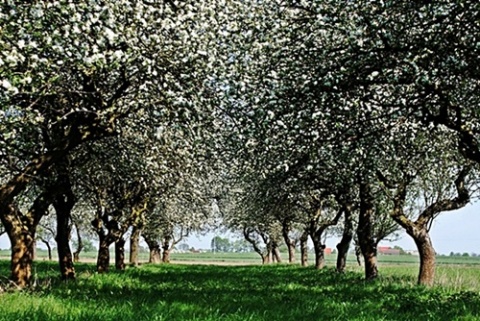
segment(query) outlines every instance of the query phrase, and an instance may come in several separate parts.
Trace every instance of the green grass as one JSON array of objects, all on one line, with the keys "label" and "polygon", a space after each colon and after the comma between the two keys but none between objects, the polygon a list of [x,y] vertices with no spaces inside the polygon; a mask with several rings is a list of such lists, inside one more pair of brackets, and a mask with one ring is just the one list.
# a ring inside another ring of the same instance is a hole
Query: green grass
[{"label": "green grass", "polygon": [[[179,262],[189,261],[202,262],[209,262],[213,263],[222,262],[253,264],[261,264],[261,260],[258,254],[253,252],[247,253],[218,253],[207,252],[203,253],[171,253],[171,260]],[[390,264],[398,265],[399,264],[411,264],[418,265],[419,257],[410,255],[379,255],[378,258],[380,266],[387,266]],[[470,265],[480,267],[480,257],[463,257],[437,256],[437,265]],[[83,259],[94,260],[97,256],[97,252],[82,252],[79,258]],[[336,261],[336,254],[325,255],[327,265],[334,265]],[[0,258],[5,259],[9,259],[11,254],[10,250],[0,250]],[[46,249],[42,251],[37,251],[37,256],[39,260],[47,260],[47,254]],[[149,257],[149,253],[140,253],[139,256],[140,261],[147,262]],[[355,256],[351,253],[348,257],[348,262],[353,265],[356,261]],[[314,258],[314,253],[309,253],[310,264],[313,264]],[[286,253],[281,253],[283,261],[287,261],[288,257]],[[53,250],[53,256],[55,260],[58,254]],[[297,253],[297,263],[299,260],[299,253]],[[114,256],[112,251],[111,257],[113,260]]]},{"label": "green grass", "polygon": [[[101,275],[94,273],[94,266],[90,264],[77,264],[78,280],[64,284],[57,279],[57,264],[49,262],[36,262],[35,267],[38,286],[31,290],[0,293],[0,320],[181,320],[383,320],[480,320],[480,296],[478,291],[460,291],[439,287],[428,289],[413,285],[414,276],[394,266],[382,268],[382,277],[378,282],[368,283],[362,281],[362,272],[350,271],[341,275],[337,274],[330,268],[318,271],[311,268],[283,265],[257,266],[172,265],[143,265],[138,268],[129,268],[125,271]],[[0,271],[3,279],[8,273],[9,261],[0,261]]]}]

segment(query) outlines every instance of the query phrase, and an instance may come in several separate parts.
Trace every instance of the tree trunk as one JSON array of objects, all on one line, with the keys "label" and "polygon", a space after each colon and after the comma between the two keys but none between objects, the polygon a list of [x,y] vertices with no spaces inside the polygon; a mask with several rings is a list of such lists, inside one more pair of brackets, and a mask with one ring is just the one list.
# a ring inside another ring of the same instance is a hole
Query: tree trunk
[{"label": "tree trunk", "polygon": [[308,266],[308,231],[304,231],[300,238],[300,242],[301,258],[301,265],[305,267]]},{"label": "tree trunk", "polygon": [[282,262],[281,256],[279,248],[278,243],[274,242],[272,245],[272,252],[273,258],[275,262],[280,263]]},{"label": "tree trunk", "polygon": [[336,271],[340,273],[345,272],[348,253],[349,248],[351,242],[353,238],[353,224],[351,214],[351,204],[346,204],[344,211],[345,214],[344,219],[344,228],[342,238],[336,247],[337,249],[337,258]]},{"label": "tree trunk", "polygon": [[262,250],[257,242],[254,237],[251,236],[251,233],[255,233],[256,232],[252,229],[251,229],[244,227],[243,232],[246,241],[251,244],[255,252],[260,255],[262,260],[262,264],[267,264],[271,263],[272,259],[272,245],[270,240],[269,242],[267,236],[262,234],[262,238],[265,243],[266,249]]},{"label": "tree trunk", "polygon": [[268,254],[260,254],[262,259],[262,264],[270,264],[271,262],[271,257],[270,253],[266,253]]},{"label": "tree trunk", "polygon": [[[97,262],[97,272],[100,273],[108,272],[109,268],[110,260],[110,254],[109,249],[110,245],[116,242],[121,239],[123,235],[122,231],[118,227],[118,222],[112,218],[108,218],[111,216],[115,216],[117,214],[114,212],[109,213],[105,211],[100,214],[99,216],[97,212],[97,216],[91,223],[97,233],[99,237],[99,246]],[[104,232],[106,228],[107,232]]]},{"label": "tree trunk", "polygon": [[326,246],[321,241],[323,233],[325,229],[325,227],[318,228],[317,230],[313,230],[313,226],[310,229],[310,237],[313,243],[315,256],[315,268],[318,269],[322,269],[325,265],[325,260],[324,251]]},{"label": "tree trunk", "polygon": [[266,256],[268,257],[267,262],[268,263],[274,263],[273,246],[272,241],[268,241],[266,247]]},{"label": "tree trunk", "polygon": [[324,255],[325,245],[320,242],[314,242],[315,260],[315,267],[316,269],[320,269],[324,268],[325,264],[325,257]]},{"label": "tree trunk", "polygon": [[163,251],[162,256],[162,262],[165,263],[170,263],[170,246],[171,238],[170,236],[166,236],[165,238],[164,236],[162,247]]},{"label": "tree trunk", "polygon": [[71,211],[75,202],[73,198],[73,193],[67,197],[67,200],[64,199],[64,195],[62,195],[54,201],[54,206],[57,216],[57,233],[56,238],[59,263],[61,276],[62,280],[68,280],[75,279],[75,271],[73,261],[73,256],[70,248],[69,241],[71,233],[71,223],[70,225]]},{"label": "tree trunk", "polygon": [[149,259],[149,263],[152,263],[157,264],[161,262],[161,252],[160,245],[158,244],[152,247],[149,247],[149,253],[150,251]]},{"label": "tree trunk", "polygon": [[139,243],[140,239],[141,229],[135,226],[134,225],[130,239],[130,253],[129,260],[130,264],[135,265],[133,266],[138,266],[139,247]]},{"label": "tree trunk", "polygon": [[35,239],[34,242],[32,246],[32,250],[33,252],[32,256],[33,260],[36,260],[37,258],[37,242]]},{"label": "tree trunk", "polygon": [[291,228],[288,220],[286,220],[282,222],[282,235],[284,239],[286,245],[288,249],[288,259],[289,263],[294,263],[295,261],[295,243],[289,236],[289,232]]},{"label": "tree trunk", "polygon": [[433,286],[434,282],[435,274],[435,251],[432,244],[428,231],[425,229],[421,229],[419,230],[415,230],[411,232],[407,230],[407,232],[414,240],[416,244],[419,254],[420,260],[420,266],[418,278],[418,285]]},{"label": "tree trunk", "polygon": [[57,233],[56,237],[58,256],[61,276],[62,280],[66,280],[75,279],[75,271],[73,263],[73,256],[70,247],[69,242],[71,234],[71,212],[76,202],[75,196],[73,193],[69,175],[68,165],[66,161],[61,161],[56,164],[56,168],[59,176],[55,188],[59,190],[56,194],[53,200],[53,207],[55,208],[57,221]]},{"label": "tree trunk", "polygon": [[122,237],[115,242],[115,266],[116,270],[125,270],[125,241],[123,237]]},{"label": "tree trunk", "polygon": [[83,243],[83,239],[82,239],[80,230],[79,226],[75,221],[74,223],[77,236],[77,247],[73,254],[73,261],[75,262],[79,262],[80,260],[79,256],[84,247]]},{"label": "tree trunk", "polygon": [[48,253],[48,257],[49,261],[52,261],[52,249],[50,243],[46,240],[42,238],[41,241],[46,245]]},{"label": "tree trunk", "polygon": [[23,230],[20,224],[15,224],[12,229],[7,228],[8,232],[7,231],[12,246],[11,265],[11,280],[18,286],[22,288],[28,286],[31,281],[32,271],[33,255],[34,235],[31,231]]},{"label": "tree trunk", "polygon": [[362,261],[362,252],[360,247],[357,243],[355,246],[355,254],[357,263],[359,267],[363,266]]},{"label": "tree trunk", "polygon": [[360,248],[364,257],[365,273],[365,280],[373,280],[378,277],[377,256],[376,258],[377,250],[377,245],[373,237],[373,228],[372,224],[374,212],[373,201],[369,185],[361,182],[360,187],[360,210],[357,234]]},{"label": "tree trunk", "polygon": [[47,248],[49,261],[52,261],[53,260],[52,253],[52,249],[49,243],[49,242],[44,243],[46,244]]},{"label": "tree trunk", "polygon": [[110,258],[109,247],[110,244],[107,242],[106,237],[105,235],[99,235],[100,239],[99,246],[97,262],[97,272],[100,273],[104,273],[109,271]]},{"label": "tree trunk", "polygon": [[4,213],[1,216],[2,223],[6,230],[10,240],[12,248],[11,263],[11,280],[18,286],[22,288],[30,285],[32,274],[32,266],[34,254],[35,240],[35,235],[36,229],[40,220],[44,215],[50,203],[46,193],[42,193],[34,202],[33,206],[27,213],[23,214],[20,211],[14,204],[10,204],[1,208],[0,211]]},{"label": "tree trunk", "polygon": [[161,249],[160,245],[158,241],[154,239],[149,237],[148,235],[144,235],[144,239],[148,246],[150,255],[149,256],[149,263],[152,263],[157,264],[161,262]]},{"label": "tree trunk", "polygon": [[289,244],[287,245],[288,249],[288,262],[291,263],[295,263],[295,244]]},{"label": "tree trunk", "polygon": [[170,263],[170,249],[165,249],[164,247],[162,254],[162,262],[165,263]]}]

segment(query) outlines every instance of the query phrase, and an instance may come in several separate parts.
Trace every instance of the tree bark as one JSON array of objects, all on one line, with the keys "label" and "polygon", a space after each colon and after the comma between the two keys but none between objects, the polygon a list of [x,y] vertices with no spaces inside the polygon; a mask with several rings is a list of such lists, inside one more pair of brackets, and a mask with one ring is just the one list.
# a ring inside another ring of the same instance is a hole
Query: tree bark
[{"label": "tree bark", "polygon": [[115,243],[115,266],[116,270],[125,270],[125,241],[123,237],[120,237]]},{"label": "tree bark", "polygon": [[280,252],[279,247],[277,242],[272,242],[272,250],[273,260],[277,263],[282,263],[281,255]]},{"label": "tree bark", "polygon": [[246,241],[251,244],[255,252],[259,254],[260,255],[262,260],[262,264],[268,264],[272,262],[272,245],[270,239],[269,241],[266,235],[261,235],[266,247],[264,251],[263,252],[259,245],[256,241],[251,235],[251,233],[255,233],[256,232],[252,229],[246,227],[243,229],[243,233]]},{"label": "tree bark", "polygon": [[73,261],[75,262],[79,262],[80,260],[79,256],[84,247],[83,243],[83,239],[81,236],[81,232],[79,226],[80,225],[75,222],[74,223],[77,236],[77,247],[74,252],[73,255]]},{"label": "tree bark", "polygon": [[109,271],[110,260],[110,256],[109,247],[110,243],[106,241],[108,240],[106,235],[101,235],[100,233],[99,238],[100,238],[98,254],[97,263],[97,272],[100,273],[105,273]]},{"label": "tree bark", "polygon": [[165,263],[170,263],[170,249],[165,249],[164,247],[162,254],[162,262]]},{"label": "tree bark", "polygon": [[347,204],[344,208],[344,214],[345,212],[344,221],[344,228],[341,240],[336,246],[337,250],[337,258],[336,271],[340,273],[345,272],[348,253],[351,242],[353,238],[353,225],[351,212],[352,208],[351,204]]},{"label": "tree bark", "polygon": [[300,238],[300,242],[301,260],[301,265],[305,267],[308,266],[308,232],[307,230],[303,232]]},{"label": "tree bark", "polygon": [[295,258],[295,244],[289,244],[287,245],[288,249],[288,262],[292,264],[295,263],[296,259]]},{"label": "tree bark", "polygon": [[373,201],[369,184],[361,183],[360,186],[360,210],[357,234],[360,248],[364,257],[365,273],[365,280],[374,280],[378,277],[377,256],[377,245],[373,236],[373,224],[372,224],[374,212]]},{"label": "tree bark", "polygon": [[56,212],[57,222],[57,233],[56,238],[59,263],[61,276],[62,280],[68,280],[75,279],[75,271],[73,261],[73,257],[69,243],[71,232],[71,212],[76,202],[74,195],[72,191],[70,181],[67,175],[61,175],[59,187],[61,187],[64,192],[61,194],[56,196],[53,203]]},{"label": "tree bark", "polygon": [[325,246],[322,242],[322,238],[323,234],[328,227],[336,225],[344,211],[343,207],[338,211],[334,218],[329,220],[325,220],[322,216],[322,204],[321,200],[317,198],[313,198],[311,201],[311,208],[314,213],[311,217],[306,228],[309,234],[314,246],[315,256],[315,269],[322,269],[325,265],[325,258],[324,254]]},{"label": "tree bark", "polygon": [[262,259],[262,263],[263,265],[268,264],[272,263],[271,262],[271,256],[269,252],[268,254],[264,255],[266,254],[260,254]]},{"label": "tree bark", "polygon": [[322,236],[327,226],[322,226],[318,228],[316,228],[312,225],[311,224],[310,233],[310,237],[313,243],[315,256],[315,268],[318,269],[322,269],[325,265],[325,260],[324,251],[326,247],[322,242]]},{"label": "tree bark", "polygon": [[359,267],[363,266],[362,261],[362,252],[360,247],[357,243],[355,246],[355,254],[357,263]]},{"label": "tree bark", "polygon": [[295,241],[293,240],[289,237],[289,233],[291,229],[291,225],[289,221],[286,219],[282,222],[282,235],[283,237],[288,250],[288,259],[289,263],[294,263],[295,261]]},{"label": "tree bark", "polygon": [[[49,261],[52,261],[52,249],[50,243],[46,240],[42,238],[43,239],[39,239],[43,242],[41,243],[44,243],[47,248],[47,250]],[[35,245],[34,246],[35,248]]]},{"label": "tree bark", "polygon": [[160,243],[156,240],[152,238],[147,235],[143,235],[144,239],[149,249],[149,263],[157,264],[161,262],[161,250]]},{"label": "tree bark", "polygon": [[32,268],[35,246],[35,235],[36,229],[40,220],[45,214],[51,202],[50,195],[46,193],[41,193],[35,200],[30,210],[24,214],[13,204],[6,206],[2,206],[0,210],[3,214],[1,218],[2,223],[8,235],[12,246],[11,265],[11,280],[18,286],[22,288],[30,285],[32,274]]},{"label": "tree bark", "polygon": [[415,242],[419,252],[420,260],[420,264],[418,280],[419,285],[433,286],[434,282],[435,274],[435,251],[428,233],[427,229],[423,229],[415,232],[412,236]]},{"label": "tree bark", "polygon": [[10,226],[6,226],[8,235],[12,246],[11,265],[11,280],[18,286],[22,288],[27,286],[30,284],[32,275],[33,250],[34,242],[34,231],[23,229],[21,222],[16,221],[12,221]]},{"label": "tree bark", "polygon": [[112,216],[116,216],[114,211],[110,212],[110,214],[102,210],[101,216],[97,212],[97,216],[91,223],[97,233],[99,237],[99,248],[97,262],[97,272],[101,273],[108,272],[109,268],[110,260],[109,246],[123,237],[123,233],[118,227],[118,222],[114,219],[108,217]]},{"label": "tree bark", "polygon": [[157,264],[161,262],[161,251],[159,243],[158,246],[156,246],[149,248],[149,263],[152,263]]},{"label": "tree bark", "polygon": [[320,242],[316,241],[315,243],[314,241],[315,260],[315,267],[316,269],[320,269],[324,268],[325,264],[325,260],[324,251],[326,246]]},{"label": "tree bark", "polygon": [[130,239],[130,253],[129,260],[130,264],[135,265],[133,266],[138,266],[139,246],[140,237],[141,233],[141,229],[135,226],[134,225]]},{"label": "tree bark", "polygon": [[[470,196],[469,191],[465,184],[465,180],[471,169],[470,164],[462,168],[454,182],[458,195],[453,198],[440,199],[434,202],[425,208],[414,222],[405,215],[403,209],[407,194],[407,188],[412,181],[413,177],[406,175],[401,183],[396,186],[396,193],[394,199],[394,208],[390,215],[401,226],[406,230],[407,234],[413,238],[416,244],[420,257],[420,266],[418,280],[419,285],[433,286],[435,274],[435,252],[429,234],[429,227],[431,223],[435,218],[435,215],[444,211],[452,211],[464,207],[470,200]],[[383,183],[387,185],[391,185],[387,178],[380,173],[379,176]]]},{"label": "tree bark", "polygon": [[162,253],[162,262],[165,263],[170,263],[170,247],[171,237],[169,236],[165,236],[167,237],[164,237],[162,245],[163,252]]},{"label": "tree bark", "polygon": [[149,263],[152,263],[157,264],[161,262],[161,251],[160,244],[158,243],[152,246],[149,246]]}]

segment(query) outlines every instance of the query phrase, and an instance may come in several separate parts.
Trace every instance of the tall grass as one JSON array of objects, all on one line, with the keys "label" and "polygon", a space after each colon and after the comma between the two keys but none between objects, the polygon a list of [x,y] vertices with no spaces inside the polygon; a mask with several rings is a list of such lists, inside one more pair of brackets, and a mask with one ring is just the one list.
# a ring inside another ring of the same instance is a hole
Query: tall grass
[{"label": "tall grass", "polygon": [[[480,320],[480,296],[478,292],[458,291],[438,287],[431,289],[414,286],[412,282],[413,275],[403,274],[385,274],[379,282],[364,282],[360,272],[350,271],[344,274],[338,274],[331,268],[318,271],[312,268],[285,265],[267,266],[155,265],[144,264],[138,268],[129,268],[125,271],[101,275],[94,273],[94,265],[84,264],[77,265],[78,278],[75,282],[63,283],[57,279],[56,264],[38,261],[35,266],[38,286],[30,290],[6,292],[0,295],[0,320],[156,320],[374,320]],[[0,271],[8,272],[8,261],[0,261]]]}]

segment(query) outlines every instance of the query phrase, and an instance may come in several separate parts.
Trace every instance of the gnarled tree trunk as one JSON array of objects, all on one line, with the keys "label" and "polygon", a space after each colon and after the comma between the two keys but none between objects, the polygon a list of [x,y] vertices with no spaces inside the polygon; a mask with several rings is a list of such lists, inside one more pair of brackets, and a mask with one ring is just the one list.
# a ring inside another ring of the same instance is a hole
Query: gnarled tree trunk
[{"label": "gnarled tree trunk", "polygon": [[97,261],[97,272],[100,273],[104,273],[109,271],[110,260],[110,256],[109,247],[111,243],[107,241],[107,236],[103,234],[99,234],[99,245]]},{"label": "gnarled tree trunk", "polygon": [[276,241],[273,241],[272,244],[272,250],[273,262],[280,263],[282,262],[281,255],[278,244]]},{"label": "gnarled tree trunk", "polygon": [[110,260],[109,246],[118,240],[123,237],[123,233],[120,229],[117,220],[110,218],[115,216],[115,211],[110,212],[110,214],[102,210],[102,214],[97,216],[91,223],[97,233],[99,237],[99,248],[97,262],[97,272],[101,273],[108,272],[109,268]]},{"label": "gnarled tree trunk", "polygon": [[327,230],[326,229],[337,224],[340,218],[344,211],[343,207],[339,210],[333,219],[324,219],[322,212],[322,200],[314,197],[310,202],[310,206],[313,213],[310,217],[309,221],[306,227],[307,230],[313,243],[315,254],[315,269],[322,269],[325,265],[325,255],[324,257],[325,246],[322,242],[323,233]]},{"label": "gnarled tree trunk", "polygon": [[134,226],[130,238],[130,251],[129,260],[130,264],[135,265],[133,266],[138,266],[139,246],[141,231],[140,227]]},{"label": "gnarled tree trunk", "polygon": [[360,186],[360,210],[357,234],[360,248],[364,257],[365,273],[365,280],[373,280],[378,277],[377,256],[377,245],[373,236],[373,227],[372,225],[374,212],[373,201],[369,184],[361,183]]},{"label": "gnarled tree trunk", "polygon": [[[48,257],[49,261],[52,261],[52,249],[49,241],[45,239],[41,238],[40,241],[45,244],[45,245],[47,248]],[[35,248],[35,245],[34,246]]]},{"label": "gnarled tree trunk", "polygon": [[300,242],[301,260],[301,265],[305,267],[308,266],[308,232],[306,229],[302,234],[300,238]]},{"label": "gnarled tree trunk", "polygon": [[122,237],[115,241],[115,266],[116,270],[125,270],[125,241],[123,237]]},{"label": "gnarled tree trunk", "polygon": [[262,260],[262,264],[267,264],[271,263],[273,259],[272,250],[272,243],[265,234],[259,233],[265,244],[265,248],[263,251],[260,247],[260,246],[252,235],[253,234],[258,232],[254,231],[256,230],[246,227],[243,229],[243,233],[246,241],[251,244],[254,250],[254,251],[260,255]]},{"label": "gnarled tree trunk", "polygon": [[315,268],[318,269],[322,269],[325,265],[325,258],[324,253],[326,246],[322,244],[320,239],[316,237],[315,236],[315,240],[311,235],[314,246],[315,258]]},{"label": "gnarled tree trunk", "polygon": [[35,233],[40,220],[45,214],[51,202],[50,194],[44,192],[36,198],[30,210],[24,214],[13,204],[1,207],[0,210],[3,214],[1,220],[9,237],[12,246],[11,267],[11,279],[18,287],[24,287],[30,285],[32,274],[32,266],[35,248]]},{"label": "gnarled tree trunk", "polygon": [[75,279],[75,271],[73,261],[73,257],[69,243],[71,232],[71,212],[76,202],[74,195],[71,188],[71,184],[68,175],[61,175],[59,179],[60,184],[57,186],[62,189],[63,193],[58,195],[54,198],[53,205],[55,209],[57,218],[57,233],[56,238],[58,255],[61,277],[64,280]]},{"label": "gnarled tree trunk", "polygon": [[161,262],[161,252],[160,245],[158,242],[158,244],[152,247],[149,247],[149,263],[153,263],[157,264]]},{"label": "gnarled tree trunk", "polygon": [[290,239],[289,233],[291,230],[291,224],[289,220],[285,218],[282,223],[282,235],[288,250],[288,259],[289,263],[294,263],[295,261],[295,250],[296,242],[291,237]]},{"label": "gnarled tree trunk", "polygon": [[353,238],[353,231],[352,212],[351,214],[352,208],[351,204],[346,204],[344,207],[344,214],[345,212],[344,221],[344,227],[342,237],[340,241],[336,246],[337,250],[337,258],[336,271],[342,273],[346,270],[346,263],[350,244]]},{"label": "gnarled tree trunk", "polygon": [[[406,230],[407,234],[411,236],[414,240],[418,249],[420,258],[420,267],[418,279],[418,284],[428,286],[432,286],[434,282],[435,272],[435,252],[429,234],[429,226],[435,218],[437,214],[446,211],[456,210],[465,206],[470,200],[469,190],[465,185],[465,180],[471,169],[471,165],[467,165],[462,168],[454,182],[457,192],[457,196],[452,198],[439,199],[428,206],[422,211],[415,222],[414,222],[405,215],[403,210],[407,194],[407,189],[413,178],[411,175],[405,174],[402,181],[396,186],[396,193],[394,199],[394,208],[391,215],[394,220]],[[379,178],[384,184],[391,187],[392,185],[384,175],[380,173]]]},{"label": "gnarled tree trunk", "polygon": [[[32,268],[34,248],[35,229],[25,227],[19,219],[13,215],[9,213],[9,215],[5,215],[5,219],[2,221],[6,229],[12,246],[11,265],[11,280],[18,286],[23,288],[30,284],[32,275]],[[18,211],[15,209],[11,208],[10,211]]]},{"label": "gnarled tree trunk", "polygon": [[80,258],[79,256],[84,247],[83,243],[83,239],[81,235],[81,232],[79,226],[80,225],[75,222],[74,222],[77,238],[77,246],[73,254],[73,261],[75,262],[79,262]]},{"label": "gnarled tree trunk", "polygon": [[149,249],[149,263],[152,263],[157,264],[161,262],[161,249],[160,244],[156,239],[152,238],[147,234],[146,233],[143,237]]},{"label": "gnarled tree trunk", "polygon": [[429,286],[433,286],[434,282],[435,274],[435,265],[436,255],[429,235],[427,229],[423,229],[419,231],[414,231],[414,233],[410,234],[414,240],[418,249],[420,258],[420,266],[418,278],[418,284],[423,285]]},{"label": "gnarled tree trunk", "polygon": [[165,236],[163,239],[162,248],[163,249],[162,256],[162,262],[165,263],[170,263],[170,253],[171,247],[170,243],[172,240],[173,239],[169,236]]}]

